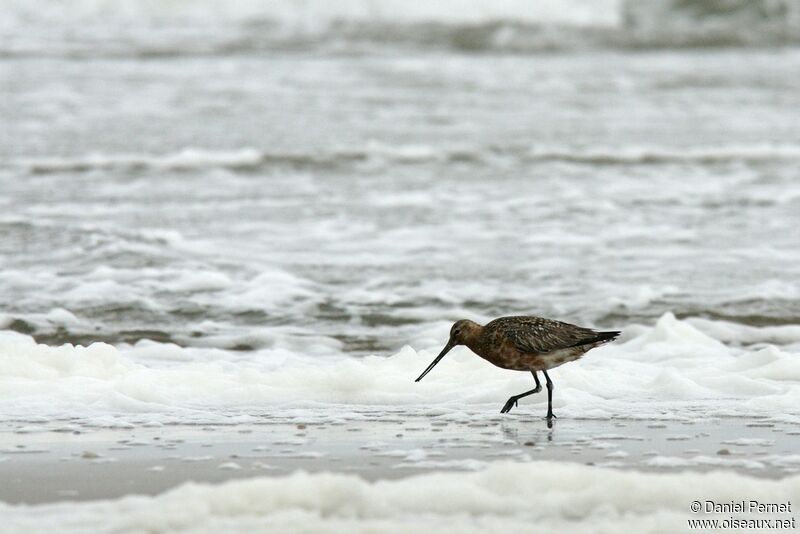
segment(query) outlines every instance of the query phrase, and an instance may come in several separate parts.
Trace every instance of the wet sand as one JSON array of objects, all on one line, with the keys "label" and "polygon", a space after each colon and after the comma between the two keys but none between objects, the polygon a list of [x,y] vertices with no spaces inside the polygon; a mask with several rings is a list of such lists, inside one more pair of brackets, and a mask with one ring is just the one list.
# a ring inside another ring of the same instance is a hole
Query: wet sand
[{"label": "wet sand", "polygon": [[92,428],[79,425],[18,425],[0,433],[0,499],[9,503],[41,503],[57,501],[114,498],[129,494],[157,494],[188,481],[215,483],[229,479],[281,475],[297,470],[353,473],[369,480],[400,477],[432,470],[472,470],[498,460],[526,461],[550,460],[651,471],[730,469],[756,476],[782,477],[800,470],[800,457],[796,455],[800,441],[800,426],[761,419],[721,418],[694,420],[635,420],[559,419],[550,429],[544,420],[533,416],[499,417],[470,422],[397,414],[381,418],[373,412],[362,421],[312,422],[271,422],[205,426],[142,426],[125,429]]}]

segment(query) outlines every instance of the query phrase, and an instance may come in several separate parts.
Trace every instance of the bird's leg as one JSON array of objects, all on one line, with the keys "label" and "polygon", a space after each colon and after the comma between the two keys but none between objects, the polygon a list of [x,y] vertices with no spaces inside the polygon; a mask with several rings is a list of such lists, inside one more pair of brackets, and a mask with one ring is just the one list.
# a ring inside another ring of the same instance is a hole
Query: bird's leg
[{"label": "bird's leg", "polygon": [[556,417],[552,410],[552,395],[554,387],[553,383],[550,378],[545,369],[543,372],[546,380],[546,385],[548,392],[548,411],[546,417],[548,421]]},{"label": "bird's leg", "polygon": [[538,377],[535,370],[531,372],[536,383],[536,387],[533,389],[523,393],[510,397],[502,409],[500,413],[508,413],[512,407],[517,406],[517,401],[522,398],[529,395],[537,393],[541,390],[541,385]]}]

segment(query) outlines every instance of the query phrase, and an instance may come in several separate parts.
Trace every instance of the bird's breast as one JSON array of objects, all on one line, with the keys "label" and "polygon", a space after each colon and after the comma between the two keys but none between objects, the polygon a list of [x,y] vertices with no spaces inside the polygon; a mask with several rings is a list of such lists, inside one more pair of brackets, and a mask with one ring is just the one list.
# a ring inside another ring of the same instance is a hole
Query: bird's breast
[{"label": "bird's breast", "polygon": [[503,341],[493,343],[479,342],[467,345],[469,348],[479,356],[496,366],[504,369],[521,370],[529,370],[531,366],[541,362],[537,362],[538,355],[521,353],[510,341],[501,340]]},{"label": "bird's breast", "polygon": [[489,346],[477,344],[473,347],[468,345],[471,350],[484,359],[496,366],[505,369],[525,371],[537,371],[548,370],[579,358],[587,351],[581,347],[577,347],[541,353],[524,353],[518,350],[511,342],[495,344]]}]

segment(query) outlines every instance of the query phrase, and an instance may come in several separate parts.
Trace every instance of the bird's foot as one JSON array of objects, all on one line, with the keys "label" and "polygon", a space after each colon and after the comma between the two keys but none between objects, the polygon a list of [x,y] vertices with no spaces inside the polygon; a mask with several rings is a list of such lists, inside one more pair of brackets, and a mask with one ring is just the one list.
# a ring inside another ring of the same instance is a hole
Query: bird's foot
[{"label": "bird's foot", "polygon": [[501,410],[501,413],[507,413],[514,407],[518,405],[518,398],[514,397],[510,397],[504,406]]},{"label": "bird's foot", "polygon": [[548,410],[548,412],[546,416],[546,422],[547,428],[552,429],[553,427],[553,423],[556,418],[555,414],[553,414],[551,410]]}]

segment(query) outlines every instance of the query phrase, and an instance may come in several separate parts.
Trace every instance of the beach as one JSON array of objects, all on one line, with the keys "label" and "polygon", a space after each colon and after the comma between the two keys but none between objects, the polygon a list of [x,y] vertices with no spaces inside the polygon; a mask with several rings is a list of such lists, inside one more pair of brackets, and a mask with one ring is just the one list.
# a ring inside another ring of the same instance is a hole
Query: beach
[{"label": "beach", "polygon": [[128,494],[157,495],[188,482],[214,484],[229,480],[265,477],[283,477],[296,471],[353,475],[370,482],[406,478],[413,475],[444,471],[465,472],[480,471],[497,462],[555,462],[648,472],[708,472],[722,469],[760,478],[783,478],[798,473],[800,459],[796,454],[800,427],[762,419],[720,419],[688,418],[684,420],[565,420],[548,429],[543,419],[530,416],[495,418],[474,423],[414,417],[401,413],[365,413],[362,420],[335,425],[269,422],[206,427],[183,427],[176,425],[133,430],[88,429],[67,431],[19,431],[3,437],[0,500],[16,505],[119,498]]},{"label": "beach", "polygon": [[[550,428],[537,416],[496,417],[477,423],[369,412],[360,420],[337,425],[268,422],[207,427],[164,426],[133,430],[83,429],[63,438],[58,431],[25,431],[3,435],[1,506],[4,532],[58,530],[64,532],[210,531],[214,529],[280,528],[293,531],[313,529],[329,531],[386,529],[399,532],[414,525],[477,532],[491,527],[530,532],[532,524],[597,532],[627,527],[659,532],[686,530],[691,519],[792,521],[792,503],[800,494],[799,459],[796,453],[800,427],[762,419],[709,419],[699,415],[681,420],[564,420]],[[698,513],[690,508],[694,501],[731,506],[738,499],[785,506],[768,512],[715,513],[713,508]]]}]

